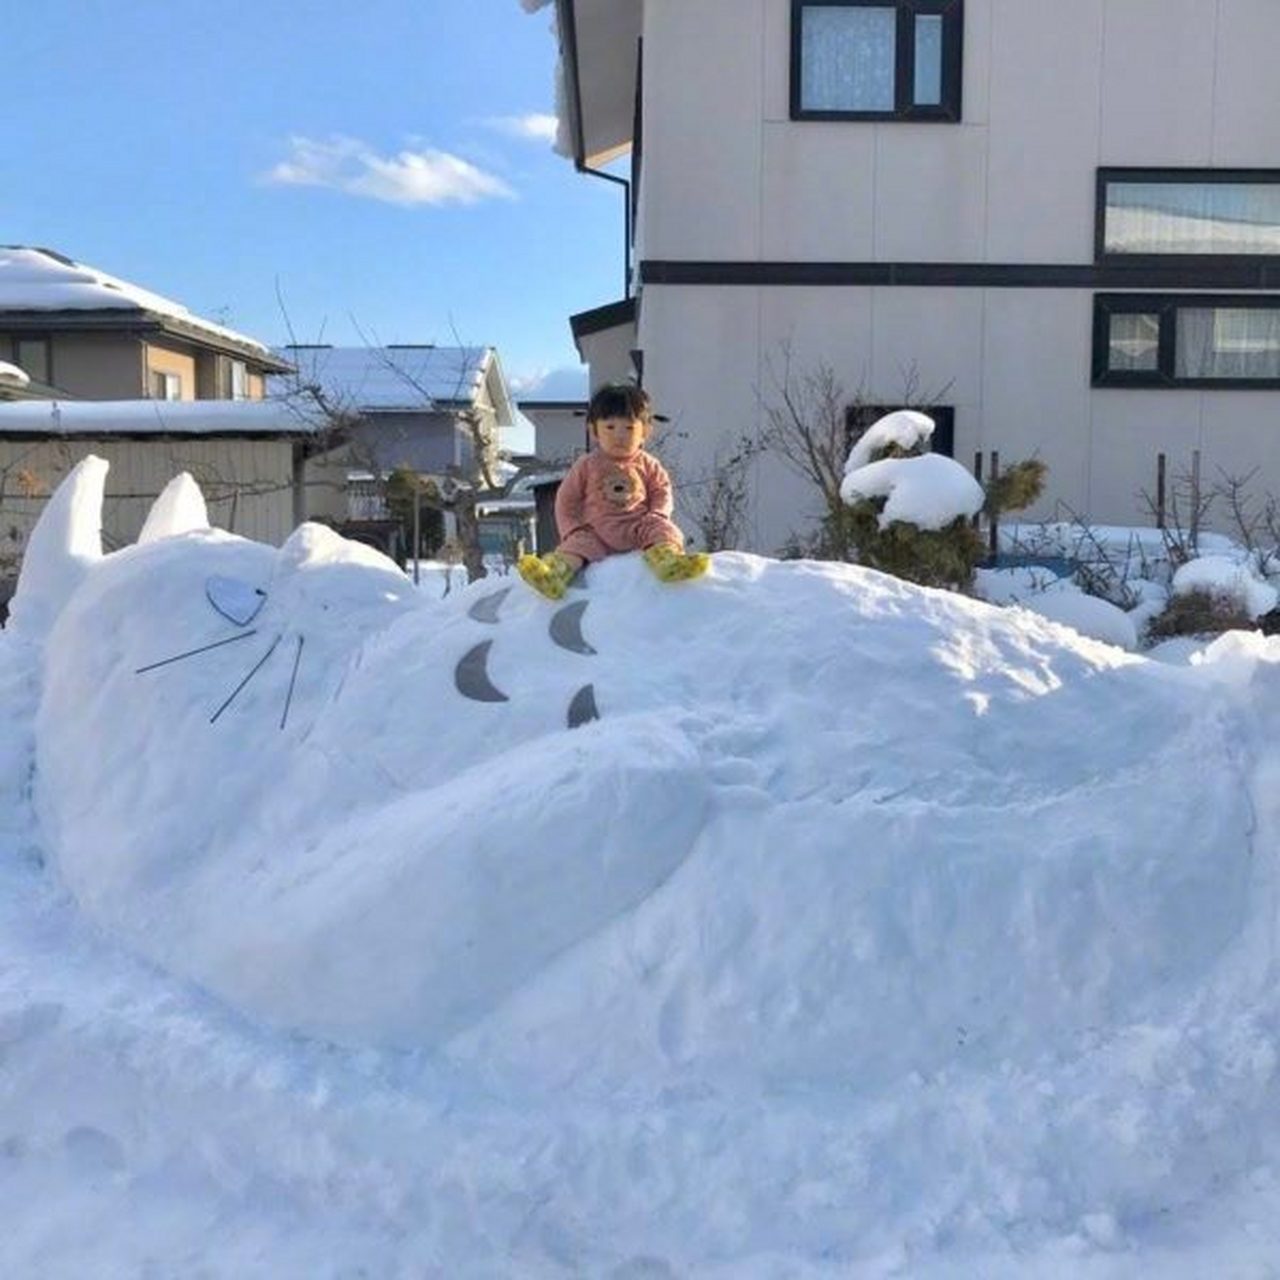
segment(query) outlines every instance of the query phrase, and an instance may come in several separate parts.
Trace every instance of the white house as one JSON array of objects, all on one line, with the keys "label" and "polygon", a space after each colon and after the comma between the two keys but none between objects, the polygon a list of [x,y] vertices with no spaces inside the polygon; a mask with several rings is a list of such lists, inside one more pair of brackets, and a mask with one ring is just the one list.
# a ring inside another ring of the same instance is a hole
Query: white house
[{"label": "white house", "polygon": [[[582,170],[631,152],[634,299],[607,300],[574,318],[574,335],[595,382],[637,369],[661,409],[708,454],[723,435],[759,434],[784,346],[803,367],[832,366],[852,397],[870,406],[898,406],[908,385],[939,410],[945,446],[965,463],[1039,455],[1050,468],[1042,515],[1062,504],[1102,522],[1143,521],[1163,454],[1171,475],[1199,461],[1202,476],[1254,471],[1259,488],[1280,492],[1280,4],[1269,0],[725,0],[558,0],[566,145]],[[813,513],[809,494],[773,460],[761,459],[755,478],[753,547],[772,550]]]}]

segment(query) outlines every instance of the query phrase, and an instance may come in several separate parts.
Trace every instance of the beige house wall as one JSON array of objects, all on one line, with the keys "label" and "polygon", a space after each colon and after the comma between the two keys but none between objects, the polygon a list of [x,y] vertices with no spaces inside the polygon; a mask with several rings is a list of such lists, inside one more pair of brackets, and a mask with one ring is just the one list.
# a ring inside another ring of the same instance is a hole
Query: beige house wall
[{"label": "beige house wall", "polygon": [[275,439],[186,438],[165,440],[81,440],[32,442],[0,439],[0,559],[19,555],[49,495],[76,463],[92,453],[109,461],[103,517],[104,546],[111,549],[134,542],[156,497],[179,472],[188,471],[203,489],[212,525],[252,539],[279,545],[293,529],[292,441]]},{"label": "beige house wall", "polygon": [[152,373],[164,373],[177,375],[180,380],[179,400],[193,400],[197,398],[196,370],[196,359],[192,354],[149,342],[146,346],[147,380],[147,394],[150,389],[150,378]]}]

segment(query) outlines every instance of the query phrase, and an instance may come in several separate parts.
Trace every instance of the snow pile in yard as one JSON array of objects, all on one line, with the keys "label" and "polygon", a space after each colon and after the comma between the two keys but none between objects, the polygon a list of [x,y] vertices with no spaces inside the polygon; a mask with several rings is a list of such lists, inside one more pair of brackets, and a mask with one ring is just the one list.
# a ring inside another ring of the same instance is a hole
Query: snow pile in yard
[{"label": "snow pile in yard", "polygon": [[[1280,643],[1228,635],[1191,666],[1165,667],[1041,620],[844,566],[719,554],[706,581],[664,588],[627,555],[603,562],[559,608],[500,578],[429,599],[372,552],[306,525],[281,551],[197,529],[115,553],[91,566],[48,631],[2,634],[0,822],[0,1177],[22,1216],[0,1239],[4,1274],[348,1275],[1097,1277],[1261,1274],[1280,1248],[1275,969]],[[241,627],[210,607],[209,578],[264,589],[262,610]],[[38,838],[48,867],[22,855]]]},{"label": "snow pile in yard", "polygon": [[1172,579],[1172,591],[1176,595],[1199,590],[1237,600],[1250,617],[1256,618],[1276,607],[1278,596],[1276,588],[1261,580],[1251,566],[1231,557],[1219,555],[1206,555],[1190,561],[1178,568]]}]

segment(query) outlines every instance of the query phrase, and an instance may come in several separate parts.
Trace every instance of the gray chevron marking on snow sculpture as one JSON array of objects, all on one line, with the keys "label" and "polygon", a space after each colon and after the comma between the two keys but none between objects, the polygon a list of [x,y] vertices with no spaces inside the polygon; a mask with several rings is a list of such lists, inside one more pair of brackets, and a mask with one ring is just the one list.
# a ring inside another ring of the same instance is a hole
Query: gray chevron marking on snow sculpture
[{"label": "gray chevron marking on snow sculpture", "polygon": [[554,643],[563,648],[572,652],[590,655],[598,652],[582,637],[581,620],[589,602],[584,600],[572,603],[561,608],[554,614],[550,624],[550,636]]},{"label": "gray chevron marking on snow sculpture", "polygon": [[468,608],[467,613],[472,619],[485,623],[498,624],[498,610],[512,588],[508,586],[482,596]]},{"label": "gray chevron marking on snow sculpture", "polygon": [[455,683],[458,690],[464,697],[483,702],[504,702],[510,699],[492,683],[487,671],[487,660],[493,641],[488,639],[473,646],[459,661],[455,669]]},{"label": "gray chevron marking on snow sculpture", "polygon": [[587,684],[574,695],[569,707],[567,719],[568,728],[574,728],[600,718],[599,711],[595,699],[593,684]]}]

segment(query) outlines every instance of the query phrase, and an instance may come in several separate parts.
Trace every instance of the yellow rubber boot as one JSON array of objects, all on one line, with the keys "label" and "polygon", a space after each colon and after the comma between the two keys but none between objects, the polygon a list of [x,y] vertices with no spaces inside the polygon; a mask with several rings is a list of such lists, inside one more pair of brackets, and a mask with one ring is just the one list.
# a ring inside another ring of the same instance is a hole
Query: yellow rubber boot
[{"label": "yellow rubber boot", "polygon": [[530,554],[519,557],[516,568],[523,580],[536,591],[548,599],[558,600],[563,597],[577,570],[559,552],[553,551],[541,557]]},{"label": "yellow rubber boot", "polygon": [[649,547],[643,554],[648,566],[658,579],[664,582],[684,581],[702,576],[709,568],[710,555],[700,552],[686,553],[669,544]]}]

